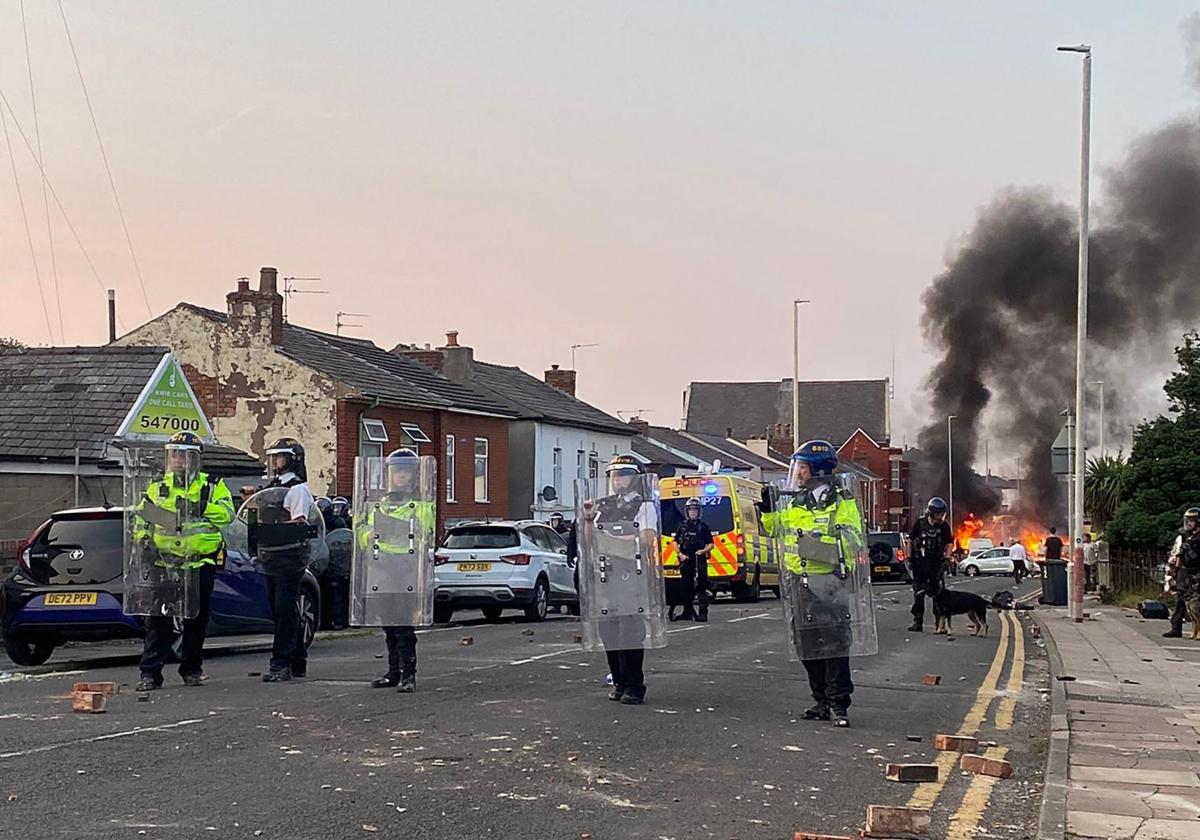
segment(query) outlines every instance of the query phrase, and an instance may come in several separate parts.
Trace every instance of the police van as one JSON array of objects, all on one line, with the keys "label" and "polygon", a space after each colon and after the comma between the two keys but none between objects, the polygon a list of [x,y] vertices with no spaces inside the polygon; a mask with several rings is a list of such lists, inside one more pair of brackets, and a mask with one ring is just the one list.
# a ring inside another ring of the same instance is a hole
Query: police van
[{"label": "police van", "polygon": [[673,535],[686,517],[685,504],[691,498],[699,499],[701,507],[701,517],[713,533],[714,545],[708,559],[708,584],[713,593],[728,592],[738,601],[753,602],[758,600],[762,589],[771,589],[778,598],[780,592],[779,565],[774,543],[768,536],[755,503],[761,500],[762,484],[729,474],[676,476],[660,479],[660,502],[664,575],[669,578],[679,576],[679,556]]}]

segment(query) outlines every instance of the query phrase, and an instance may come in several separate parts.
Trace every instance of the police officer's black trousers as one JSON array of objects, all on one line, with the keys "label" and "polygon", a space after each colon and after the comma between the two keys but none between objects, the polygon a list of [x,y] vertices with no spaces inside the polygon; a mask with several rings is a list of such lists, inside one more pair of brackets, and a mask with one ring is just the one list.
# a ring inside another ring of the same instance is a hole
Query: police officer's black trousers
[{"label": "police officer's black trousers", "polygon": [[850,657],[838,657],[829,659],[803,660],[803,664],[808,675],[812,696],[818,705],[828,706],[836,710],[843,711],[849,708],[854,687],[851,676]]},{"label": "police officer's black trousers", "polygon": [[623,694],[639,698],[644,698],[646,691],[643,668],[645,650],[641,648],[635,649],[615,650],[606,649],[606,655],[615,688]]},{"label": "police officer's black trousers", "polygon": [[270,666],[271,671],[289,671],[299,676],[306,672],[306,649],[303,641],[298,599],[305,570],[302,566],[298,571],[290,571],[280,575],[267,575],[268,597],[271,603],[274,620],[274,636]]},{"label": "police officer's black trousers", "polygon": [[[213,589],[217,570],[215,565],[205,564],[197,572],[199,609],[195,618],[183,620],[183,624],[179,672],[182,677],[202,674],[202,653],[209,618],[211,594]],[[163,668],[170,654],[176,635],[174,618],[165,617],[146,617],[145,622],[146,632],[140,668],[142,676],[148,676],[157,684],[161,684]]]},{"label": "police officer's black trousers", "polygon": [[416,676],[417,658],[416,652],[417,640],[414,627],[408,626],[390,626],[384,628],[388,657],[388,669],[387,676],[392,679],[398,679],[408,676]]},{"label": "police officer's black trousers", "polygon": [[940,564],[933,567],[914,563],[912,570],[912,583],[914,595],[911,613],[914,618],[914,622],[923,622],[925,611],[925,589],[932,582],[941,577],[944,567]]}]

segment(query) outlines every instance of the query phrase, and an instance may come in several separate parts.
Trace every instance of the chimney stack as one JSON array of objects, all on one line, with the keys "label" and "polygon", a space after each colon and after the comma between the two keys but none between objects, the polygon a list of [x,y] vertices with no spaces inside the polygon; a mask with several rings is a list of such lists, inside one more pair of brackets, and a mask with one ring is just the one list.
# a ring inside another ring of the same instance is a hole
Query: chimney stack
[{"label": "chimney stack", "polygon": [[116,332],[116,314],[115,291],[114,289],[107,290],[108,325],[109,343],[114,343],[117,337]]},{"label": "chimney stack", "polygon": [[273,346],[281,346],[283,338],[283,299],[277,290],[277,269],[264,266],[260,272],[260,286],[258,290],[251,289],[249,278],[238,278],[236,290],[226,295],[229,328],[235,333],[235,342],[240,346],[268,342]]},{"label": "chimney stack", "polygon": [[628,425],[633,428],[640,435],[647,436],[649,431],[650,426],[649,422],[639,417],[634,416],[628,421]]},{"label": "chimney stack", "polygon": [[390,351],[394,355],[406,357],[415,361],[438,372],[442,372],[444,360],[442,350],[432,349],[427,342],[423,348],[419,348],[415,345],[411,346],[403,344],[399,344]]},{"label": "chimney stack", "polygon": [[458,330],[447,331],[447,342],[445,346],[439,349],[442,357],[442,374],[453,381],[464,384],[470,382],[473,378],[473,371],[474,361],[473,348],[458,344]]},{"label": "chimney stack", "polygon": [[572,397],[576,397],[576,370],[563,370],[556,364],[552,364],[551,369],[544,371],[544,381],[552,387]]}]

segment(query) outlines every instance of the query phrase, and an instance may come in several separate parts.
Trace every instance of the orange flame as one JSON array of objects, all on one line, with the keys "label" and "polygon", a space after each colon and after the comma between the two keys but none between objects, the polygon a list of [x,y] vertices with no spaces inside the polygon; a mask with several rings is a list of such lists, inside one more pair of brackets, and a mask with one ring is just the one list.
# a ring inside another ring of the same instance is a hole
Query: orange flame
[{"label": "orange flame", "polygon": [[963,522],[956,527],[954,537],[956,546],[965,549],[969,546],[970,540],[974,538],[982,532],[984,528],[984,524],[983,520],[972,513],[968,513]]}]

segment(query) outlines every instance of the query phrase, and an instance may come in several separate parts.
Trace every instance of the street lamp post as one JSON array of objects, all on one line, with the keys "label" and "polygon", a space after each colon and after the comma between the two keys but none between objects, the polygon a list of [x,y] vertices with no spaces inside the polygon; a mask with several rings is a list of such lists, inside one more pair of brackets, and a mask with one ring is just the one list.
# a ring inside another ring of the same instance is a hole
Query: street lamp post
[{"label": "street lamp post", "polygon": [[949,491],[949,498],[948,500],[951,531],[955,529],[954,509],[953,476],[953,457],[952,434],[952,421],[958,416],[954,415],[947,415],[947,422],[948,465]]},{"label": "street lamp post", "polygon": [[[1083,492],[1086,457],[1084,440],[1085,420],[1085,383],[1087,326],[1090,148],[1091,72],[1092,65],[1091,46],[1083,44],[1075,46],[1058,47],[1059,51],[1080,53],[1083,57],[1082,78],[1081,153],[1080,178],[1079,234],[1077,307],[1076,403],[1075,416],[1075,460],[1074,467],[1075,487],[1071,529],[1073,546],[1071,568],[1077,577],[1080,571],[1074,567],[1081,562],[1083,522],[1084,518]],[[1082,621],[1082,586],[1076,594],[1073,581],[1069,613],[1075,621]]]},{"label": "street lamp post", "polygon": [[793,452],[799,449],[800,445],[799,410],[799,397],[798,393],[799,373],[799,309],[800,305],[812,302],[807,299],[794,299],[793,304],[794,321],[793,326],[793,361],[792,422]]}]

